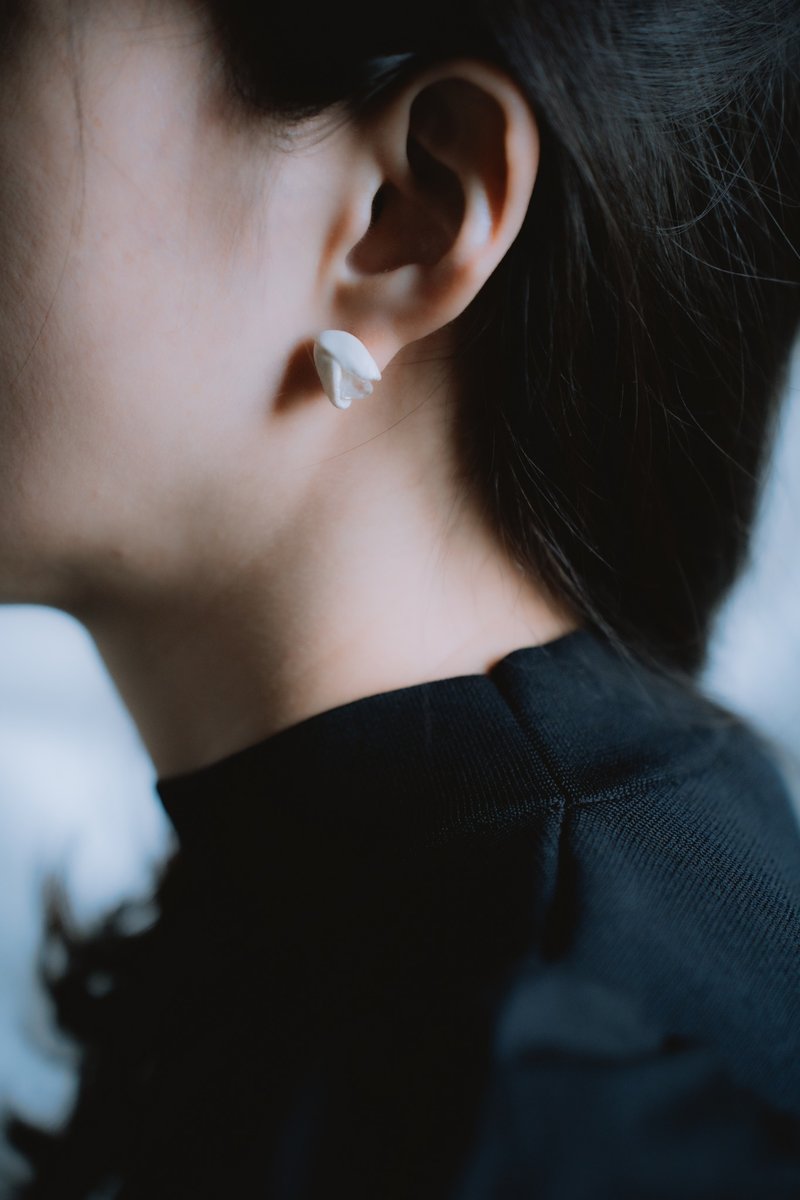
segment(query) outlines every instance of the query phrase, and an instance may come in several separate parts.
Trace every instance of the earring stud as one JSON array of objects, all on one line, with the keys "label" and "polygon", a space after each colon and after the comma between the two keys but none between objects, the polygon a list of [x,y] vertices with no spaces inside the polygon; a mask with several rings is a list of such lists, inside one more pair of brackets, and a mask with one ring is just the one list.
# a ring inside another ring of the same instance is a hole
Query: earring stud
[{"label": "earring stud", "polygon": [[365,397],[373,392],[372,382],[381,380],[381,372],[365,345],[355,336],[343,330],[324,330],[317,338],[314,344],[314,362],[324,390],[335,407],[342,410],[349,408],[353,398]]}]

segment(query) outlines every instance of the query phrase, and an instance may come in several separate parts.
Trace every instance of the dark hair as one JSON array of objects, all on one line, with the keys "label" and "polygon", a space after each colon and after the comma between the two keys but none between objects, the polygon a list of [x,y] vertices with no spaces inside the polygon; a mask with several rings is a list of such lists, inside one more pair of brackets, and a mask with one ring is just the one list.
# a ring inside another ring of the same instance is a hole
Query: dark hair
[{"label": "dark hair", "polygon": [[[796,0],[696,0],[689,5],[662,0],[409,0],[348,16],[341,4],[265,5],[252,0],[206,0],[217,62],[239,112],[255,120],[275,117],[286,129],[328,108],[358,122],[416,71],[433,62],[470,55],[499,65],[521,85],[538,118],[542,143],[540,172],[526,221],[514,245],[458,324],[463,416],[459,431],[464,480],[482,500],[502,543],[552,592],[620,646],[692,688],[716,611],[744,564],[800,306],[798,73],[800,21]],[[77,1103],[66,1129],[51,1134],[14,1119],[8,1136],[36,1165],[36,1181],[20,1197],[79,1197],[126,1168],[132,1139],[156,1152],[156,1120],[169,1120],[167,1101],[151,1112],[154,1065],[169,1057],[175,1071],[195,1071],[187,1027],[199,1038],[203,1019],[184,1025],[189,979],[208,989],[201,922],[188,869],[177,853],[165,865],[156,893],[162,916],[143,933],[124,933],[124,902],[89,937],[79,935],[56,888],[46,896],[46,933],[68,946],[68,970],[58,979],[42,968],[61,1025],[84,1049]],[[100,970],[117,982],[106,995],[92,995],[89,980]],[[212,996],[222,995],[215,965]]]},{"label": "dark hair", "polygon": [[467,485],[482,498],[498,536],[555,597],[566,598],[585,620],[654,665],[690,676],[702,666],[713,616],[744,563],[785,370],[800,314],[798,99],[800,12],[793,0],[743,0],[734,7],[711,0],[676,6],[667,0],[546,0],[392,4],[390,16],[351,22],[342,38],[340,7],[316,5],[298,21],[286,6],[224,0],[211,6],[234,91],[253,111],[270,111],[289,122],[341,101],[356,120],[406,77],[431,61],[466,55],[497,63],[519,83],[537,116],[542,140],[540,172],[524,227],[511,250],[460,322],[463,385],[462,458]]}]

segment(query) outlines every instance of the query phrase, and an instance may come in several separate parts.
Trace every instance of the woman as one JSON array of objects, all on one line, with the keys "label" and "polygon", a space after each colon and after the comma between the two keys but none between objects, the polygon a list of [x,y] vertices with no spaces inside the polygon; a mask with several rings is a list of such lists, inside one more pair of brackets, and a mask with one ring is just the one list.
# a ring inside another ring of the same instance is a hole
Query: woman
[{"label": "woman", "polygon": [[46,1132],[9,1118],[8,1134],[32,1168],[15,1197],[187,1197],[718,1198],[800,1196],[800,834],[772,754],[745,722],[704,696],[697,682],[714,614],[742,566],[798,311],[798,11],[785,0],[672,6],[657,0],[408,1],[389,10],[225,0],[28,0],[4,5],[2,100],[2,599],[62,607],[89,629],[141,733],[180,842],[157,883],[158,920],[135,932],[125,904],[92,933],[75,930],[58,888],[47,895],[48,934],[67,940],[69,968],[48,978],[60,1024],[82,1047],[79,1094],[65,1128]]}]

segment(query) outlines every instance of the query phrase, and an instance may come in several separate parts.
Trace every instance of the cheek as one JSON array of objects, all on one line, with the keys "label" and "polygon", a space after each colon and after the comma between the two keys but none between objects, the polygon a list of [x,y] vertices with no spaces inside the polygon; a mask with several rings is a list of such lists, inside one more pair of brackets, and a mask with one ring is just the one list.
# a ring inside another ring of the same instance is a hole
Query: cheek
[{"label": "cheek", "polygon": [[248,244],[221,253],[202,198],[185,181],[132,158],[124,163],[117,150],[114,169],[105,169],[92,151],[87,161],[85,191],[73,187],[75,219],[58,222],[44,203],[37,207],[36,224],[50,235],[22,239],[28,260],[17,274],[16,319],[8,330],[9,357],[3,354],[5,407],[0,434],[8,467],[0,479],[0,500],[19,533],[37,544],[42,555],[66,555],[121,542],[128,546],[178,528],[186,513],[198,510],[198,498],[237,477],[237,466],[278,385],[290,321],[288,265],[279,253],[263,272],[247,271]]},{"label": "cheek", "polygon": [[193,398],[191,380],[181,372],[192,361],[203,319],[193,281],[177,246],[145,236],[129,187],[124,201],[107,180],[88,170],[82,208],[78,207],[78,188],[27,189],[24,206],[0,206],[0,261],[4,262],[0,319],[0,551],[27,544],[31,555],[66,558],[91,546],[129,539],[135,523],[163,498],[163,488],[174,478]]},{"label": "cheek", "polygon": [[44,558],[71,559],[124,546],[140,556],[178,541],[190,523],[214,519],[218,495],[235,489],[248,463],[255,479],[261,479],[264,423],[296,343],[316,333],[309,309],[319,254],[311,233],[322,222],[313,207],[325,206],[316,173],[293,166],[275,173],[253,168],[253,145],[240,145],[231,131],[198,118],[195,74],[168,56],[174,43],[160,38],[158,46],[117,55],[102,43],[87,55],[82,128],[75,120],[71,82],[57,87],[51,67],[27,81],[25,99],[0,114],[0,261],[3,265],[0,323],[0,556],[13,542]]},{"label": "cheek", "polygon": [[40,112],[21,101],[18,114],[3,103],[0,119],[0,344],[0,501],[6,524],[13,515],[24,516],[32,498],[49,489],[45,474],[36,467],[48,438],[45,431],[57,421],[58,413],[54,394],[57,377],[48,348],[51,318],[57,306],[59,286],[65,273],[68,241],[62,215],[72,204],[75,179],[64,156],[51,158]]},{"label": "cheek", "polygon": [[[184,458],[192,404],[202,400],[202,345],[209,335],[210,316],[198,278],[204,267],[192,249],[190,137],[170,139],[171,96],[153,86],[151,56],[128,54],[126,70],[109,80],[111,55],[101,46],[99,73],[89,52],[82,127],[76,120],[71,79],[61,78],[52,61],[31,64],[23,82],[6,77],[0,90],[0,554],[12,539],[65,544],[70,539],[104,535],[157,493],[160,479],[175,473],[176,453],[183,441]],[[158,92],[161,124],[148,106]],[[175,125],[185,120],[185,105],[175,105]]]}]

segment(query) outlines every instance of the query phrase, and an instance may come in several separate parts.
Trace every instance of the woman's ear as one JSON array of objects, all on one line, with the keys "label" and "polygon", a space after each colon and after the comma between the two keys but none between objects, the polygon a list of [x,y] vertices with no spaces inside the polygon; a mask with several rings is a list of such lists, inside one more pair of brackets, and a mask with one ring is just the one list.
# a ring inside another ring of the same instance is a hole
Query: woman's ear
[{"label": "woman's ear", "polygon": [[[418,76],[368,121],[357,127],[357,155],[363,168],[352,171],[352,186],[344,194],[352,212],[336,223],[343,240],[328,260],[330,290],[332,323],[358,334],[384,366],[404,345],[431,334],[458,316],[469,304],[510,248],[525,218],[539,165],[539,138],[535,118],[523,94],[505,73],[476,59],[444,63]],[[367,227],[359,231],[357,214],[370,213]]]}]

